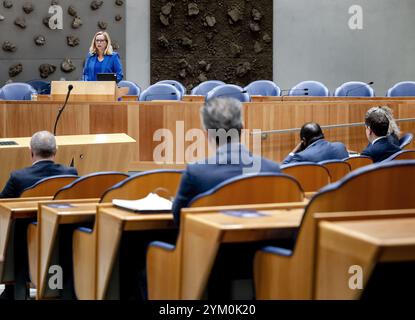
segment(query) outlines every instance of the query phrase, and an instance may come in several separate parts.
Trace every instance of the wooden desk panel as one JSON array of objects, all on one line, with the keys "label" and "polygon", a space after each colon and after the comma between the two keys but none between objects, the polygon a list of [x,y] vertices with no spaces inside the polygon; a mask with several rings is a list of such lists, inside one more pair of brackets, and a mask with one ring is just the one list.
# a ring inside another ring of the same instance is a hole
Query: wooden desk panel
[{"label": "wooden desk panel", "polygon": [[[46,285],[48,282],[48,271],[50,266],[53,253],[55,247],[60,225],[69,224],[74,224],[88,222],[92,222],[95,217],[96,209],[99,199],[88,199],[79,201],[65,200],[57,202],[43,202],[39,204],[38,223],[37,268],[37,283],[38,287],[37,294],[37,299],[43,299],[47,293]],[[55,204],[60,203],[70,204],[71,207],[63,208],[50,207],[49,204]],[[72,255],[72,252],[67,252],[64,254]]]},{"label": "wooden desk panel", "polygon": [[166,229],[175,229],[172,214],[140,214],[134,213],[108,205],[101,205],[98,209],[98,213],[95,226],[97,234],[96,252],[96,298],[99,300],[105,299],[119,248],[121,240],[122,233],[129,231],[159,230]]},{"label": "wooden desk panel", "polygon": [[303,209],[293,209],[289,210],[261,210],[266,216],[254,218],[240,218],[227,215],[216,211],[185,216],[182,244],[183,244],[182,258],[181,285],[181,299],[201,299],[208,280],[221,243],[232,243],[256,241],[270,239],[285,238],[289,236],[293,229],[297,228],[300,224],[303,212]]},{"label": "wooden desk panel", "polygon": [[361,267],[363,272],[363,289],[367,283],[374,268],[378,262],[415,261],[415,218],[398,219],[353,221],[343,222],[320,222],[319,227],[319,243],[317,259],[316,286],[316,299],[358,299],[364,290],[352,290],[349,286],[349,279],[353,276],[349,272],[350,267],[356,265]]}]

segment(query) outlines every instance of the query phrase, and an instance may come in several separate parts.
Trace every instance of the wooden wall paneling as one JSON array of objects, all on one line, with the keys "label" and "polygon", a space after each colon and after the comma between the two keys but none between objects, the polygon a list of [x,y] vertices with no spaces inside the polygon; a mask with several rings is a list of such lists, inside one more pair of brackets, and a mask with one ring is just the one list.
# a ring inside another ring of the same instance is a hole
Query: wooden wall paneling
[{"label": "wooden wall paneling", "polygon": [[147,102],[149,103],[140,103],[139,110],[139,129],[140,127],[139,142],[140,149],[139,160],[142,161],[153,161],[153,150],[156,145],[162,142],[153,141],[153,137],[154,133],[157,129],[163,128],[164,124],[164,103]]},{"label": "wooden wall paneling", "polygon": [[127,108],[127,131],[129,136],[136,140],[135,146],[134,146],[132,154],[132,162],[130,168],[135,167],[140,160],[140,132],[141,128],[140,123],[140,108],[139,103],[135,102],[129,102]]},{"label": "wooden wall paneling", "polygon": [[89,133],[93,134],[104,133],[124,133],[128,134],[128,105],[123,103],[113,104],[93,104],[91,103],[89,107]]}]

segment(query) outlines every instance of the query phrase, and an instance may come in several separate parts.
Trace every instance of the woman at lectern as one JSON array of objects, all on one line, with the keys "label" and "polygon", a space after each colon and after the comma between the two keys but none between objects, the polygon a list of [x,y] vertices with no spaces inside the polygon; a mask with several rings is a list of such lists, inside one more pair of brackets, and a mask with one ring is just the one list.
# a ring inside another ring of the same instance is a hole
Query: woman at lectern
[{"label": "woman at lectern", "polygon": [[116,76],[117,83],[123,79],[123,75],[121,61],[118,53],[114,52],[109,34],[107,32],[99,31],[94,35],[89,51],[84,67],[83,74],[83,81],[97,81],[97,74],[102,73],[114,73]]}]

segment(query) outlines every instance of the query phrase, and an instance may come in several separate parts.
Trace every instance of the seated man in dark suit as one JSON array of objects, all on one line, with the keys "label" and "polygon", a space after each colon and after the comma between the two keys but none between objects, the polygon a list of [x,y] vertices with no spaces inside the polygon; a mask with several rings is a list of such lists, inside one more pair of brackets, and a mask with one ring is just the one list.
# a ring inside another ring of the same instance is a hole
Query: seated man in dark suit
[{"label": "seated man in dark suit", "polygon": [[[395,120],[393,116],[393,112],[392,109],[387,106],[376,106],[378,107],[373,107],[368,110],[365,117],[367,117],[370,113],[374,112],[378,112],[383,113],[385,114],[389,121],[389,125],[387,137],[391,143],[392,143],[398,146],[400,145],[399,140],[399,138],[401,133],[400,129]],[[370,144],[369,142],[368,147]]]},{"label": "seated man in dark suit", "polygon": [[45,131],[41,131],[34,134],[31,139],[30,146],[32,166],[12,172],[10,177],[3,190],[0,194],[0,198],[15,198],[20,196],[23,191],[45,177],[60,175],[77,175],[77,170],[74,168],[61,165],[54,162],[56,151],[56,140],[52,133]]},{"label": "seated man in dark suit", "polygon": [[368,156],[372,158],[373,162],[379,162],[387,158],[397,152],[401,150],[400,147],[393,143],[387,136],[388,135],[389,123],[388,117],[382,112],[371,112],[366,114],[365,119],[366,131],[366,135],[370,144],[362,151],[361,155]]},{"label": "seated man in dark suit", "polygon": [[319,124],[312,122],[303,125],[300,132],[300,137],[301,141],[283,161],[283,164],[286,164],[302,162],[318,162],[328,160],[340,160],[348,157],[349,155],[344,144],[339,142],[329,142],[324,139],[324,135]]},{"label": "seated man in dark suit", "polygon": [[208,139],[210,144],[216,148],[216,155],[194,164],[189,164],[182,177],[179,189],[173,204],[173,211],[175,222],[179,227],[180,213],[180,209],[188,206],[192,199],[198,195],[214,187],[227,179],[247,173],[262,172],[278,173],[280,169],[278,164],[269,160],[254,156],[240,143],[240,138],[242,127],[242,105],[238,100],[230,98],[218,98],[209,100],[201,109],[201,115],[204,127],[208,132]]},{"label": "seated man in dark suit", "polygon": [[[51,176],[71,174],[72,175],[77,175],[77,170],[74,168],[67,167],[54,163],[55,154],[57,149],[55,137],[52,133],[45,131],[41,131],[34,134],[31,139],[30,144],[31,157],[32,161],[32,166],[12,172],[10,177],[3,190],[0,194],[0,198],[18,198],[25,189],[31,186],[43,178]],[[14,285],[7,284],[3,293],[0,299],[14,299]],[[24,227],[19,229],[24,229]]]}]

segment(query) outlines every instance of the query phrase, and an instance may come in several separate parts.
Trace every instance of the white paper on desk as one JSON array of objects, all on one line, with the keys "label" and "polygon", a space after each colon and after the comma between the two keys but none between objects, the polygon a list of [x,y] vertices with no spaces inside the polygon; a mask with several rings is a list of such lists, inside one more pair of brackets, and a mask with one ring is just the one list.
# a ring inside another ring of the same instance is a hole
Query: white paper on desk
[{"label": "white paper on desk", "polygon": [[166,199],[154,193],[150,193],[144,198],[136,200],[129,200],[113,199],[112,203],[116,206],[127,209],[135,211],[147,211],[170,212],[172,209],[172,201]]}]

